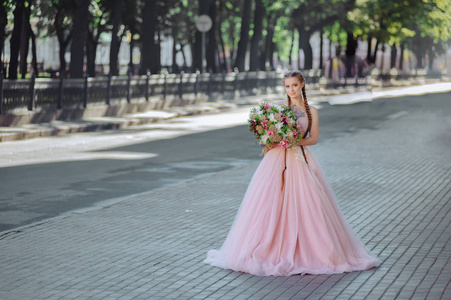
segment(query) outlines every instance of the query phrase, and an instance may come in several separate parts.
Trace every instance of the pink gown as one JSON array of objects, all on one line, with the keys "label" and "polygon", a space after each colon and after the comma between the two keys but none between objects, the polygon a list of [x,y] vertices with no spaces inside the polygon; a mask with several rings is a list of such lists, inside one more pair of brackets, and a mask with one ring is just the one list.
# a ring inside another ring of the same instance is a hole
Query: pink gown
[{"label": "pink gown", "polygon": [[[217,267],[257,275],[287,276],[297,274],[329,274],[365,270],[377,266],[379,262],[363,245],[346,222],[337,204],[334,194],[314,156],[308,148],[304,147],[308,163],[304,159],[300,147],[296,147],[287,150],[276,148],[270,151],[265,155],[252,178],[238,212],[225,241],[219,250],[209,250],[204,262]],[[294,110],[303,130],[307,128],[308,120],[304,113]],[[282,175],[285,151],[287,151],[286,160],[285,182],[282,190]]]}]

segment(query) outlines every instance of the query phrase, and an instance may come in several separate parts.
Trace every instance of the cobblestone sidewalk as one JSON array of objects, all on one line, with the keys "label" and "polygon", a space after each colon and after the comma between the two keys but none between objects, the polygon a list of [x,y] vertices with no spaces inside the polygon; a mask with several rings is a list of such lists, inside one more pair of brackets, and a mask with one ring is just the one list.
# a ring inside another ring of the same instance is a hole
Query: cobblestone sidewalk
[{"label": "cobblestone sidewalk", "polygon": [[221,245],[238,208],[250,178],[259,162],[244,163],[234,168],[147,193],[137,195],[100,208],[71,214],[0,234],[0,299],[451,299],[450,233],[451,215],[451,152],[435,155],[437,144],[430,141],[439,127],[446,126],[446,110],[441,117],[426,109],[413,114],[399,114],[388,119],[375,130],[364,130],[316,145],[312,149],[324,168],[339,200],[340,207],[353,228],[363,241],[383,262],[379,268],[367,271],[336,275],[301,275],[289,277],[258,277],[215,268],[202,263],[207,250]]}]

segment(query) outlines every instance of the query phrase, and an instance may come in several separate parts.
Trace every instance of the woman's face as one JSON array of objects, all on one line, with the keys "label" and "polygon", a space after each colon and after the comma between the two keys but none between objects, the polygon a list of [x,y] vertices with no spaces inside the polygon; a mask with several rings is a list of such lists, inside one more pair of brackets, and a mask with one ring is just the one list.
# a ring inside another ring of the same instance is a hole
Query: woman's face
[{"label": "woman's face", "polygon": [[304,83],[301,83],[299,79],[296,77],[287,77],[289,78],[285,78],[284,83],[287,95],[291,98],[301,98],[301,92],[302,88],[304,85]]}]

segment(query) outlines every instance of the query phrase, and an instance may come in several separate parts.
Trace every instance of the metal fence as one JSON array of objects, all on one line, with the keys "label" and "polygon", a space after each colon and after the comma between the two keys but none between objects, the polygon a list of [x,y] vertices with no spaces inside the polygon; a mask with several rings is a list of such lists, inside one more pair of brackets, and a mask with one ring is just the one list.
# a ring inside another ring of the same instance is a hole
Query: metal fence
[{"label": "metal fence", "polygon": [[[56,79],[38,78],[11,80],[4,80],[0,75],[0,113],[4,113],[19,109],[35,110],[35,109],[83,107],[93,103],[102,103],[110,105],[123,101],[131,102],[145,99],[147,102],[152,97],[156,96],[164,101],[169,95],[182,99],[188,95],[198,96],[200,94],[212,97],[212,95],[238,92],[248,94],[266,93],[272,91],[281,86],[282,72],[233,72],[231,73],[206,74],[195,73],[165,74],[167,73],[141,76],[102,77],[75,79]],[[310,89],[333,89],[354,88],[371,89],[373,80],[385,81],[417,78],[431,78],[425,70],[414,70],[410,72],[397,72],[381,73],[373,72],[371,76],[364,78],[341,78],[337,80],[328,79],[322,76],[320,70],[303,71],[305,80]],[[438,73],[437,78],[442,75]]]},{"label": "metal fence", "polygon": [[35,110],[37,108],[58,108],[85,107],[89,104],[96,103],[114,104],[123,101],[131,102],[138,100],[148,100],[156,96],[164,100],[169,96],[174,96],[182,99],[188,95],[196,95],[200,94],[211,96],[215,94],[239,91],[246,91],[250,93],[266,93],[280,85],[282,74],[275,72],[247,72],[243,73],[202,74],[198,73],[189,74],[185,73],[177,74],[160,74],[139,76],[103,77],[75,79],[66,79],[62,78],[56,79],[38,78],[11,80],[0,79],[0,113],[21,109]]}]

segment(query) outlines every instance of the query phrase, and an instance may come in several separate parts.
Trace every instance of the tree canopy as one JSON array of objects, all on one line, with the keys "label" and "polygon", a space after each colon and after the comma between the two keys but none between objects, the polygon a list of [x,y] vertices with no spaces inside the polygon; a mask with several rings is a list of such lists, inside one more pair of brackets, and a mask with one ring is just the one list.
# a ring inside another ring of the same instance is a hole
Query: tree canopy
[{"label": "tree canopy", "polygon": [[[36,39],[55,37],[59,46],[59,73],[69,77],[96,76],[96,61],[98,45],[103,42],[109,44],[109,74],[116,75],[122,73],[118,56],[121,45],[127,43],[130,50],[129,72],[156,73],[167,67],[171,72],[202,70],[202,35],[196,30],[195,23],[198,16],[204,14],[209,15],[213,22],[212,29],[205,35],[207,71],[216,72],[230,72],[236,68],[240,71],[274,69],[281,64],[285,66],[297,61],[300,68],[299,50],[304,53],[303,68],[313,69],[313,50],[311,40],[313,35],[318,33],[322,44],[325,39],[338,50],[331,55],[339,55],[342,49],[347,61],[352,61],[359,40],[368,44],[366,63],[375,65],[378,51],[384,51],[386,44],[392,51],[392,66],[396,65],[395,57],[398,52],[410,51],[415,55],[418,68],[432,63],[435,57],[443,54],[451,38],[451,2],[447,0],[405,0],[401,1],[383,0],[200,0],[54,0],[5,0],[0,8],[0,43],[3,69],[11,79],[27,76],[29,72],[37,72]],[[164,43],[171,44],[172,65],[162,65],[161,50]],[[137,65],[132,58],[133,49],[139,49],[140,61]],[[32,56],[32,67],[27,69],[27,59]],[[9,57],[4,57],[4,47],[9,47]],[[321,68],[324,54],[321,46]]]}]

